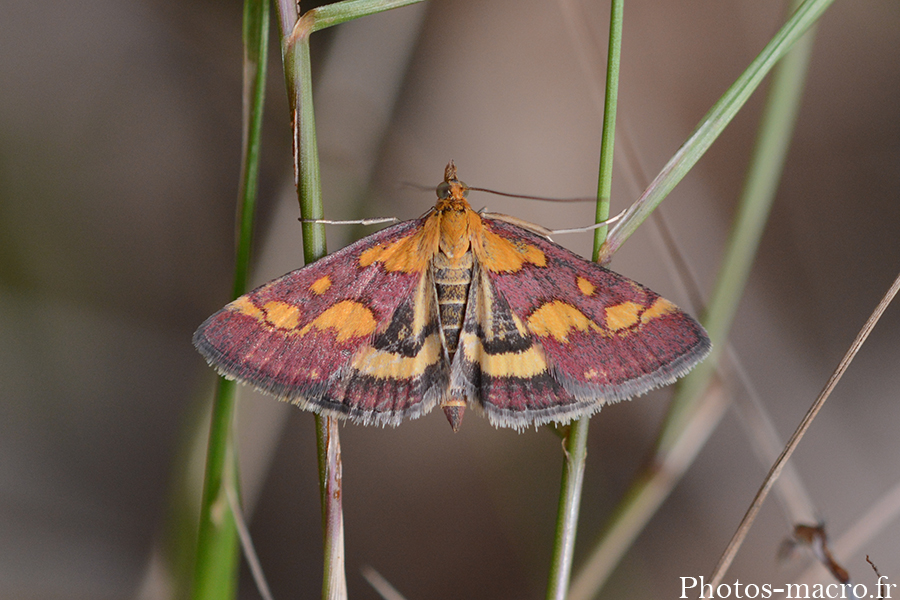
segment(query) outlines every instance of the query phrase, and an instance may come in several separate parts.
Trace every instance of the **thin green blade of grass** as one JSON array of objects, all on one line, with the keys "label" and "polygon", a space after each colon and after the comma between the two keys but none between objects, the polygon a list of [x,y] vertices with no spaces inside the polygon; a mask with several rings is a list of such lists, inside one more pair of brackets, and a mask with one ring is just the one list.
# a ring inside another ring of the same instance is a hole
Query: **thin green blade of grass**
[{"label": "thin green blade of grass", "polygon": [[701,157],[741,108],[766,75],[823,13],[834,0],[805,0],[736,81],[713,106],[687,140],[663,168],[638,200],[627,211],[625,216],[613,226],[601,249],[600,260],[605,264],[621,245],[652,212]]},{"label": "thin green blade of grass", "polygon": [[[588,430],[590,418],[586,417],[575,421],[570,425],[564,443],[564,456],[559,505],[547,594],[548,600],[565,600],[570,583],[587,451]],[[611,7],[603,127],[601,137],[601,157],[599,166],[596,222],[606,221],[609,214],[619,72],[621,50],[624,0],[612,0]],[[597,260],[598,254],[606,235],[606,227],[595,230],[594,251],[594,260]]]},{"label": "thin green blade of grass", "polygon": [[744,185],[734,226],[726,246],[726,251],[709,305],[702,320],[714,344],[710,356],[690,374],[681,383],[663,435],[658,443],[662,452],[674,443],[684,419],[690,414],[690,401],[679,398],[697,398],[715,371],[747,282],[781,177],[799,108],[814,41],[814,29],[796,45],[774,74],[758,136]]},{"label": "thin green blade of grass", "polygon": [[238,558],[238,538],[233,516],[227,504],[227,486],[237,486],[238,477],[233,447],[232,425],[236,391],[235,382],[219,379],[213,403],[213,412],[211,421],[203,492],[201,505],[192,594],[193,600],[223,600],[234,598],[236,593]]},{"label": "thin green blade of grass", "polygon": [[[707,137],[711,131],[720,132],[773,64],[771,57],[783,55],[782,47],[800,38],[797,45],[779,66],[773,78],[735,222],[714,294],[703,321],[713,342],[713,353],[678,384],[670,413],[658,442],[654,461],[637,478],[615,511],[606,529],[574,580],[570,597],[574,600],[582,600],[596,596],[613,569],[691,463],[721,416],[724,407],[712,401],[721,394],[714,394],[706,404],[702,396],[715,372],[718,348],[723,346],[745,285],[774,196],[793,130],[813,41],[812,34],[802,37],[812,24],[811,15],[820,16],[831,0],[806,0],[791,17],[762,53],[717,103],[654,182],[674,177],[677,170],[673,164],[700,148],[707,149],[713,140]],[[651,204],[656,195],[652,183],[641,200]],[[632,229],[630,225],[618,233],[622,241]],[[608,240],[605,252],[613,250],[618,242]],[[667,458],[677,450],[680,457],[672,462]],[[631,213],[638,216],[644,212],[642,208]],[[684,442],[689,430],[691,442]]]},{"label": "thin green blade of grass", "polygon": [[307,13],[314,21],[310,31],[317,31],[358,18],[421,2],[424,0],[345,0],[316,8]]},{"label": "thin green blade of grass", "polygon": [[[603,128],[601,136],[601,148],[598,179],[597,205],[594,222],[600,223],[609,219],[610,212],[613,164],[618,87],[621,57],[622,32],[624,16],[624,0],[614,0],[611,2],[610,27],[606,80],[606,89],[603,118]],[[599,261],[601,248],[606,241],[609,228],[605,226],[595,230],[592,260]]]},{"label": "thin green blade of grass", "polygon": [[[227,500],[228,492],[239,498],[239,486],[236,454],[234,450],[232,428],[236,388],[234,382],[220,379],[216,389],[210,426],[203,494],[201,502],[192,594],[194,600],[222,600],[236,597],[238,557],[238,538],[235,523]],[[233,289],[233,297],[238,297],[246,291],[257,189],[261,133],[264,103],[268,44],[269,6],[267,0],[245,0],[243,25],[244,101],[242,151],[243,157],[239,193],[238,234]]]}]

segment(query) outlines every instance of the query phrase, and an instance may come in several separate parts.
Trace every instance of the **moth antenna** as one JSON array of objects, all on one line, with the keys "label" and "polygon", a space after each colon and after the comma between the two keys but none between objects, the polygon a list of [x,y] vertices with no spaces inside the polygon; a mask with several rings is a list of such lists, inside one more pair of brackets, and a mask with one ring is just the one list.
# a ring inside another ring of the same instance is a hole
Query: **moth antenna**
[{"label": "moth antenna", "polygon": [[477,212],[481,216],[515,225],[533,232],[548,238],[553,232],[549,229],[538,224],[506,214],[489,212],[485,208]]},{"label": "moth antenna", "polygon": [[575,228],[552,230],[531,222],[508,215],[500,213],[492,213],[483,209],[478,213],[484,216],[493,219],[509,223],[529,230],[549,238],[551,235],[586,232],[594,230],[614,222],[620,219],[625,215],[626,209],[614,216],[602,222],[583,227]]},{"label": "moth antenna", "polygon": [[434,192],[434,186],[428,186],[421,184],[413,182],[407,181],[402,181],[401,186],[410,188],[415,189],[421,191]]},{"label": "moth antenna", "polygon": [[619,220],[623,217],[628,209],[626,208],[614,216],[603,221],[592,225],[578,228],[551,230],[551,234],[561,234],[587,232],[594,230]]},{"label": "moth antenna", "polygon": [[503,192],[486,188],[472,187],[468,187],[467,190],[489,193],[501,196],[515,198],[553,202],[565,203],[584,202],[589,202],[596,201],[596,198],[584,197],[586,198],[553,198]]},{"label": "moth antenna", "polygon": [[[486,188],[474,187],[465,186],[471,191],[483,192],[506,197],[553,202],[567,203],[596,201],[596,197],[574,198],[554,198],[519,194],[503,192]],[[433,191],[434,187],[408,181],[403,181],[400,185],[421,191]],[[453,172],[455,177],[455,169]]]},{"label": "moth antenna", "polygon": [[309,219],[297,218],[302,223],[322,224],[335,225],[371,225],[385,223],[399,222],[398,217],[385,217],[381,218],[374,218],[354,220],[337,220],[315,219]]}]

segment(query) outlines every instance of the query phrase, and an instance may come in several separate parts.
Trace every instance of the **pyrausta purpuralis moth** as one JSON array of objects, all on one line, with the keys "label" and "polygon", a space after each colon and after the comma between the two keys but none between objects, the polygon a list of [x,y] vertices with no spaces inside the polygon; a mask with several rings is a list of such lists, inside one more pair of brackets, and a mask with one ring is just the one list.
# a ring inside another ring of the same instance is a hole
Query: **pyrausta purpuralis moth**
[{"label": "pyrausta purpuralis moth", "polygon": [[278,278],[235,300],[206,320],[193,336],[196,348],[219,373],[311,411],[364,424],[395,425],[441,406],[456,431],[466,406],[480,408],[494,426],[520,428],[552,422],[563,423],[598,412],[604,404],[624,400],[677,380],[708,355],[710,342],[702,326],[676,306],[640,284],[570,252],[534,231],[473,211],[466,199],[467,191],[451,161],[437,190],[438,203],[421,218],[389,226],[305,267]]}]

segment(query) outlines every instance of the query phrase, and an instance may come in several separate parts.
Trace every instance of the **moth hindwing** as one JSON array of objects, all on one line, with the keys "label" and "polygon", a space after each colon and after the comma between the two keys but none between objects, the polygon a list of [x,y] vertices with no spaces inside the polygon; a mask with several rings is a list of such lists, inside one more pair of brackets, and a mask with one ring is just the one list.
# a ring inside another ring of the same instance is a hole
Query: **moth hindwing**
[{"label": "moth hindwing", "polygon": [[452,161],[447,167],[435,207],[419,219],[392,225],[312,264],[274,280],[241,297],[207,319],[194,334],[194,344],[207,361],[225,377],[241,381],[305,409],[366,424],[397,425],[404,417],[415,418],[440,405],[456,431],[466,406],[476,406],[497,426],[520,428],[551,422],[563,423],[597,412],[603,405],[639,395],[680,378],[707,355],[711,346],[705,331],[692,317],[644,286],[574,254],[531,230],[476,214],[465,199],[468,189],[458,178]]}]

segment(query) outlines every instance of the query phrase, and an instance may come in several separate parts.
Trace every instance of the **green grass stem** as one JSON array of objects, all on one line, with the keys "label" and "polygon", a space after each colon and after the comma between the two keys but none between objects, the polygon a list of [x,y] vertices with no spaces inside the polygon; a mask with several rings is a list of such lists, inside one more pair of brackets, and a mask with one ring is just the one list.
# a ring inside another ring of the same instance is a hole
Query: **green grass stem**
[{"label": "green grass stem", "polygon": [[[548,600],[562,600],[566,598],[570,583],[587,451],[588,430],[590,418],[586,417],[575,421],[569,426],[564,441],[564,456],[560,496],[547,594]],[[611,12],[603,127],[601,138],[601,154],[598,178],[598,194],[596,214],[596,222],[606,221],[609,214],[619,70],[621,50],[624,0],[612,0]],[[606,235],[606,226],[595,231],[594,256],[595,261]]]},{"label": "green grass stem", "polygon": [[[236,389],[235,382],[219,379],[212,408],[203,493],[201,503],[192,595],[193,600],[222,600],[234,598],[236,594],[238,558],[238,539],[234,519],[227,499],[229,488],[235,497],[240,498],[236,453],[234,447],[232,428]],[[238,224],[235,267],[232,294],[235,298],[246,292],[249,268],[251,241],[258,184],[259,160],[266,74],[269,18],[269,3],[265,0],[245,0],[243,25],[244,63],[244,104],[242,148],[243,156],[239,193]]]},{"label": "green grass stem", "polygon": [[[309,39],[313,32],[357,18],[414,3],[422,0],[348,0],[327,5],[308,11],[298,18],[293,0],[279,0],[278,9],[285,77],[291,115],[295,177],[301,214],[304,221],[324,218],[314,111]],[[344,549],[341,478],[341,458],[339,434],[336,419],[316,415],[315,422],[323,529],[323,548],[324,560],[322,598],[328,600],[339,600],[347,597],[344,563]],[[323,224],[304,222],[302,226],[305,264],[312,262],[326,255],[325,232]]]},{"label": "green grass stem", "polygon": [[[684,473],[719,420],[724,409],[704,396],[714,373],[753,263],[775,194],[793,132],[813,43],[813,31],[806,32],[831,1],[807,0],[794,13],[762,53],[711,110],[679,152],[685,156],[710,145],[713,139],[705,137],[714,131],[718,134],[760,81],[775,57],[783,55],[783,48],[794,40],[799,40],[773,74],[757,138],[735,220],[715,288],[703,321],[713,342],[714,353],[678,384],[672,407],[657,444],[655,459],[637,478],[615,512],[602,536],[575,578],[571,596],[572,600],[583,600],[596,595],[617,563]],[[654,183],[681,169],[672,167],[676,154]],[[669,459],[677,450],[678,460]],[[652,196],[649,187],[643,198]],[[694,164],[699,155],[689,160]]]},{"label": "green grass stem", "polygon": [[[606,80],[606,87],[598,180],[597,206],[595,218],[597,223],[605,221],[609,218],[612,180],[615,132],[615,123],[617,111],[617,97],[621,56],[622,31],[624,14],[624,0],[613,0],[611,4],[610,27]],[[607,238],[608,226],[595,229],[592,259],[597,262],[600,257],[600,250]]]}]

